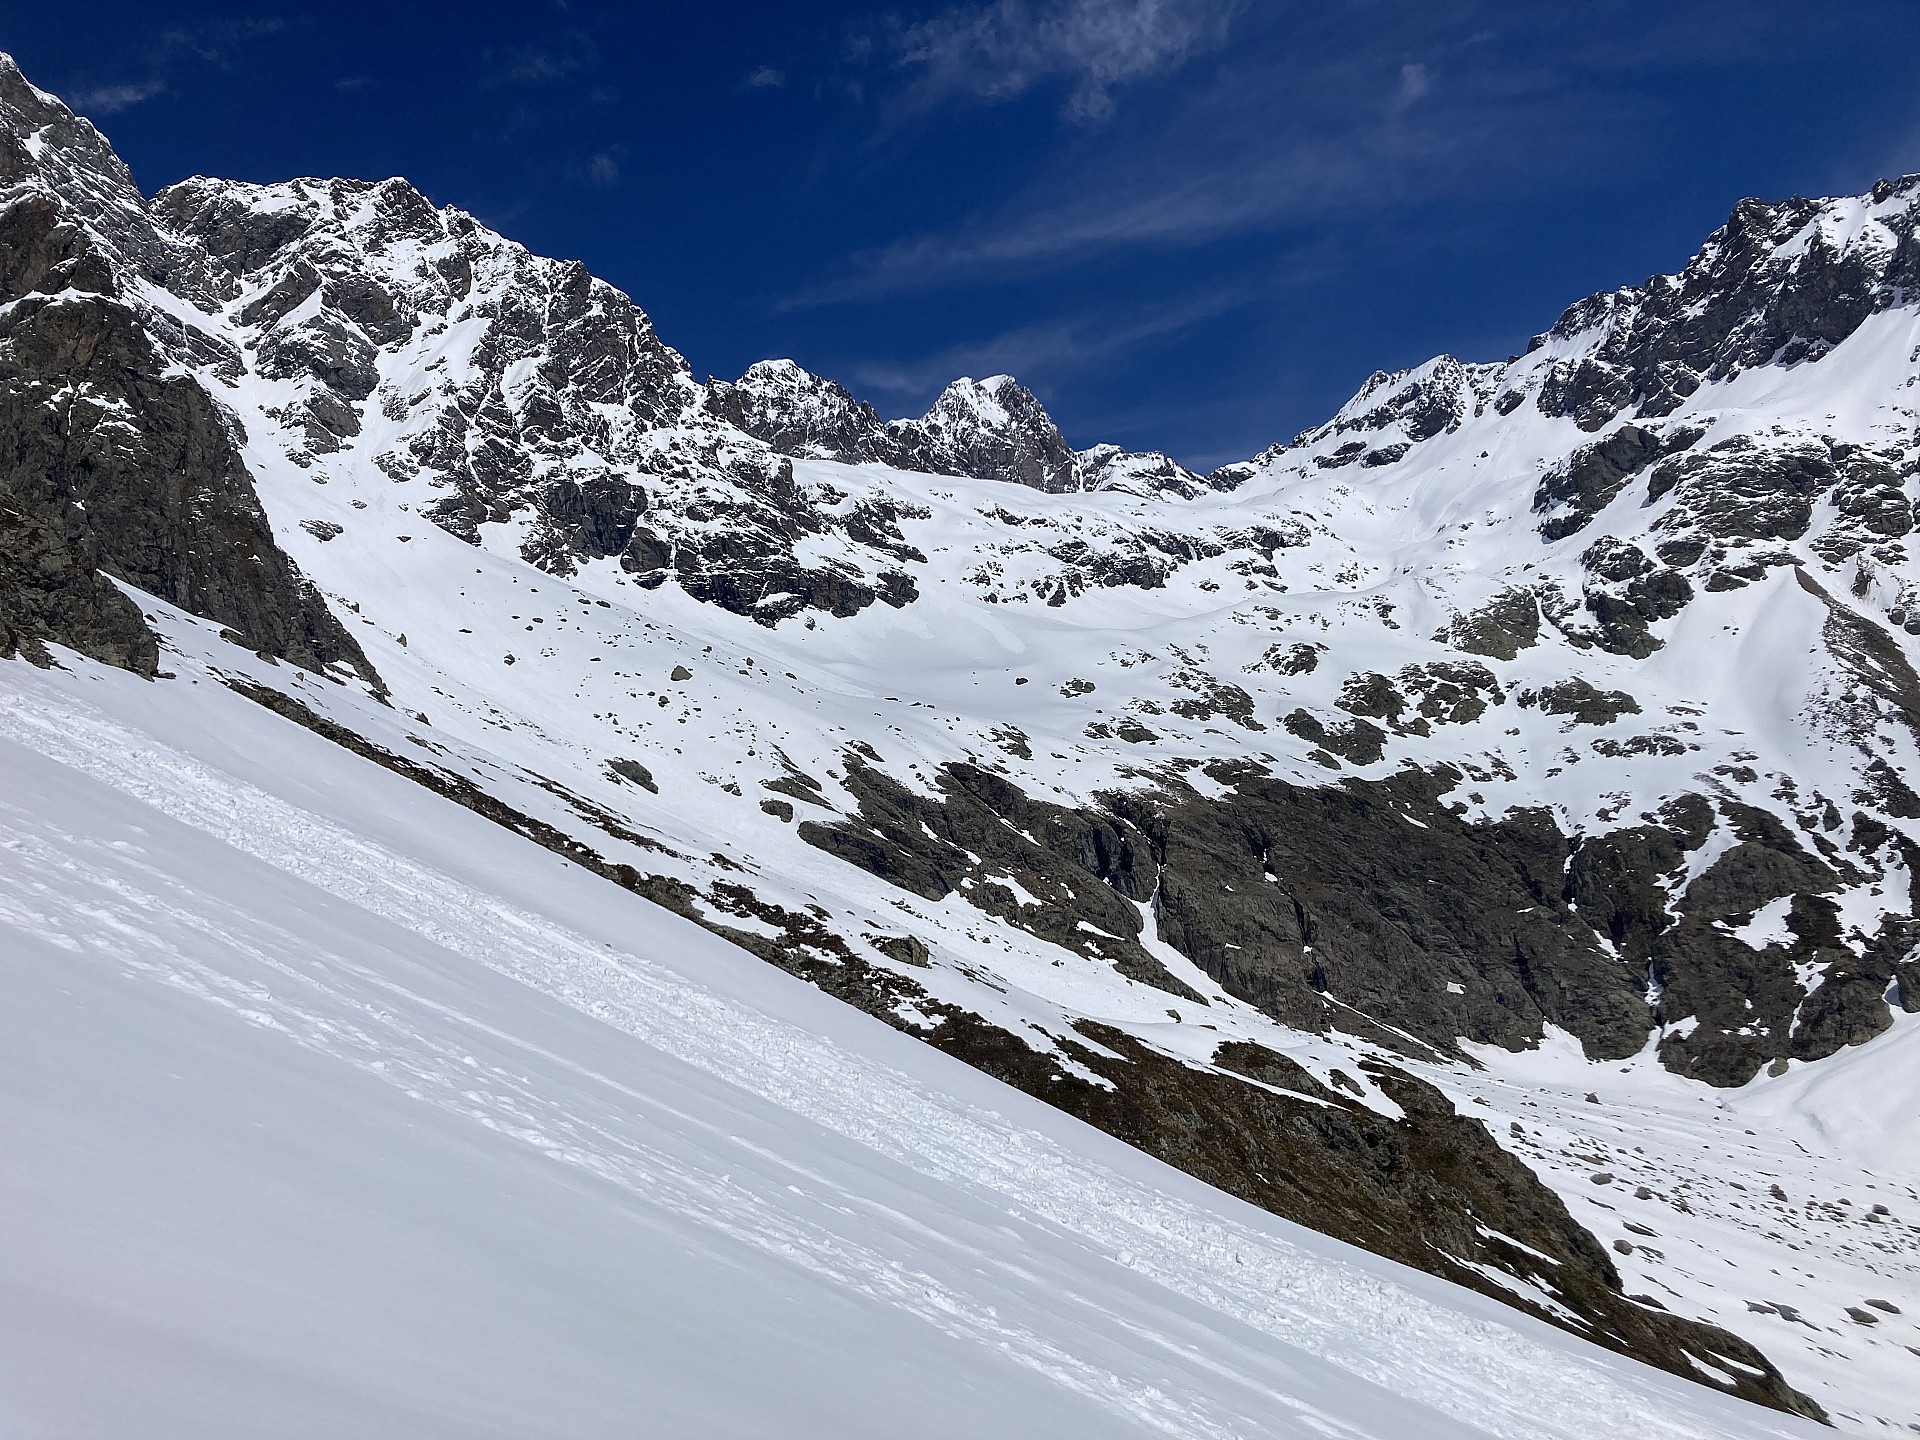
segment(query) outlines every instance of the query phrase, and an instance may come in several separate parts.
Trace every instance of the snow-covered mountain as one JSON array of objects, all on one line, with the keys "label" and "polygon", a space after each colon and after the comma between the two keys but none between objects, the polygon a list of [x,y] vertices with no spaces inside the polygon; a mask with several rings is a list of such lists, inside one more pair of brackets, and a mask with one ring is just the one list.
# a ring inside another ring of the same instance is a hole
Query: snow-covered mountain
[{"label": "snow-covered mountain", "polygon": [[736,382],[709,381],[707,405],[716,414],[784,454],[856,464],[873,461],[898,469],[1010,482],[1053,493],[1127,487],[1138,493],[1175,492],[1189,499],[1205,482],[1163,454],[1130,452],[1109,444],[1074,453],[1035,396],[1009,376],[954,380],[923,417],[883,422],[875,410],[834,381],[812,375],[788,359],[757,362]]},{"label": "snow-covered mountain", "polygon": [[[1920,176],[1829,201],[1746,202],[1679,272],[1571,307],[1522,357],[1375,375],[1327,425],[1201,478],[1162,456],[1071,449],[1037,400],[1009,377],[956,381],[924,418],[888,421],[834,382],[764,361],[735,383],[698,382],[628,298],[578,266],[533,255],[400,181],[194,179],[144,197],[104,140],[10,65],[0,65],[0,666],[8,734],[46,789],[8,854],[38,857],[4,915],[48,954],[106,955],[115,975],[187,975],[98,938],[99,895],[132,893],[110,867],[60,888],[61,855],[103,856],[145,814],[90,790],[106,819],[60,826],[68,771],[309,880],[336,854],[425,857],[456,891],[405,886],[373,911],[447,954],[430,962],[388,939],[356,942],[344,920],[309,958],[323,972],[362,945],[395,943],[354,985],[402,989],[456,1031],[469,1023],[405,977],[502,967],[544,995],[513,1043],[545,1057],[515,1081],[527,1106],[553,1101],[556,1076],[589,1065],[596,1081],[654,1062],[573,1055],[573,1010],[683,1060],[707,1014],[690,1000],[627,1023],[540,938],[553,926],[669,966],[687,996],[741,994],[740,951],[827,991],[869,1017],[821,1020],[770,975],[780,1014],[850,1053],[993,1094],[870,1023],[872,1017],[1238,1198],[1142,1220],[1182,1247],[1154,1283],[1208,1284],[1241,1202],[1364,1247],[1384,1262],[1329,1245],[1344,1273],[1449,1293],[1385,1263],[1413,1266],[1668,1372],[1838,1424],[1907,1424],[1920,1377],[1920,577],[1907,546],[1920,465]],[[141,883],[245,957],[214,977],[171,981],[282,1026],[318,1055],[364,999],[332,988],[296,1025],[262,926],[303,933],[269,904],[198,910],[181,897],[217,889],[213,851]],[[795,1074],[801,1039],[695,1063],[816,1121],[818,1105],[879,1072]],[[563,859],[569,878],[481,931],[534,947],[497,965],[447,917]],[[1386,1364],[1388,1304],[1249,1323],[1269,1337],[1313,1332]],[[1001,1090],[1018,1133],[1079,1136],[1005,1195],[1051,1226],[1035,1175],[1116,1152]],[[1152,1387],[1138,1370],[1024,1317],[1020,1338],[986,1342],[1025,1357],[1040,1339],[1073,1358],[1041,1373],[1065,1390],[1084,1365]],[[1171,1434],[1274,1433],[1202,1381]],[[892,1157],[922,1111],[875,1100],[874,1116],[826,1126]],[[1542,1399],[1496,1415],[1444,1410],[1482,1433],[1569,1433]],[[266,798],[238,830],[199,789],[240,777]],[[1182,1331],[1195,1374],[1268,1342]],[[1323,1406],[1349,1433],[1443,1433],[1440,1425]],[[815,1224],[777,1196],[742,1199],[742,1227]],[[1661,1420],[1671,1433],[1767,1433],[1773,1419]],[[415,797],[403,837],[352,789]],[[386,859],[319,885],[358,906]],[[605,1181],[606,1145],[549,1148]],[[661,926],[659,944],[629,946],[608,926]],[[329,813],[283,834],[274,805]],[[566,1127],[602,1125],[589,1109],[550,1112]],[[1473,1396],[1516,1384],[1507,1371],[1474,1381]]]}]

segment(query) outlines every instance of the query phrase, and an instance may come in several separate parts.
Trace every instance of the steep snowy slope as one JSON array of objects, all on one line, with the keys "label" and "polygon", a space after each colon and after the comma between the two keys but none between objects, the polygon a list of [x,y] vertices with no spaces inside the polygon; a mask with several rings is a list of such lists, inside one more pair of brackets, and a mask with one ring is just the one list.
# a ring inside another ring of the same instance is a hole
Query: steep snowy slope
[{"label": "steep snowy slope", "polygon": [[1671,1372],[1873,1430],[1914,1420],[1920,1165],[1912,1146],[1915,866],[1920,577],[1911,564],[1920,180],[1833,202],[1748,203],[1681,273],[1577,305],[1522,358],[1377,376],[1327,425],[1202,481],[1160,457],[1069,449],[1031,395],[1007,379],[957,383],[925,419],[894,423],[790,364],[701,386],[631,301],[574,265],[540,259],[398,181],[184,182],[147,202],[93,129],[1,65],[0,653],[80,667],[74,651],[148,675],[188,729],[291,721],[595,873],[608,906],[653,901],[795,976],[1242,1199],[1496,1298]]},{"label": "steep snowy slope", "polygon": [[902,1435],[1549,1437],[1598,1432],[1663,1439],[1811,1435],[1815,1429],[1595,1350],[1498,1305],[1246,1207],[819,995],[711,936],[210,684],[148,685],[116,671],[47,676],[1,667],[0,911],[7,1234],[0,1411],[9,1435],[30,1436]]}]

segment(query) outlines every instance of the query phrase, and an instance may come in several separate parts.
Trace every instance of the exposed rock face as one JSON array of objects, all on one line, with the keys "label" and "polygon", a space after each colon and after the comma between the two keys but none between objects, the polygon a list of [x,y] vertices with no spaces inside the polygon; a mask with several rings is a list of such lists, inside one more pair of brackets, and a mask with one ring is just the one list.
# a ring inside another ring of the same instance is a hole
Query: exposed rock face
[{"label": "exposed rock face", "polygon": [[1001,480],[1055,493],[1081,488],[1077,459],[1035,397],[1011,377],[1002,375],[977,382],[964,377],[951,383],[920,420],[898,422],[892,428],[921,463],[914,468]]},{"label": "exposed rock face", "polygon": [[1455,430],[1485,404],[1497,366],[1465,365],[1444,354],[1408,371],[1376,372],[1331,421],[1294,439],[1295,446],[1336,438],[1342,442],[1330,452],[1317,457],[1316,464],[1324,470],[1355,464],[1371,469],[1398,462],[1416,444]]},{"label": "exposed rock face", "polygon": [[[1104,810],[1078,811],[1037,801],[977,767],[950,767],[940,778],[942,801],[916,796],[863,765],[854,766],[859,816],[835,823],[804,822],[802,839],[932,901],[962,889],[983,910],[1176,994],[1192,995],[1136,945],[1136,917],[1075,874],[1095,877],[1120,899],[1150,903],[1159,934],[1227,990],[1299,1031],[1340,1030],[1427,1055],[1455,1052],[1459,1040],[1526,1049],[1552,1024],[1578,1038],[1596,1060],[1633,1056],[1663,1030],[1662,1058],[1680,1072],[1717,1085],[1740,1085],[1777,1058],[1820,1058],[1887,1030],[1889,986],[1920,997],[1920,964],[1905,957],[1920,929],[1896,923],[1864,955],[1842,943],[1828,900],[1845,872],[1808,851],[1768,812],[1684,795],[1634,827],[1569,838],[1546,811],[1518,812],[1496,823],[1463,823],[1445,801],[1457,777],[1405,771],[1386,780],[1306,789],[1249,773],[1218,772],[1233,789],[1213,800],[1176,788],[1109,796]],[[1601,723],[1634,703],[1574,679],[1533,700],[1577,723]],[[1792,941],[1755,947],[1732,933],[1770,904],[1790,900]],[[1675,897],[1672,887],[1720,823],[1738,838]],[[1794,977],[1810,970],[1819,978],[1809,993]],[[1017,876],[1019,899],[997,876]]]},{"label": "exposed rock face", "polygon": [[1588,298],[1571,307],[1536,345],[1580,341],[1585,351],[1558,364],[1538,396],[1543,414],[1572,417],[1584,429],[1597,430],[1626,409],[1650,418],[1670,414],[1701,386],[1755,366],[1819,361],[1874,314],[1911,293],[1920,277],[1920,244],[1911,201],[1920,193],[1920,176],[1880,184],[1868,195],[1840,202],[1743,200],[1690,264],[1677,274]]},{"label": "exposed rock face", "polygon": [[[74,566],[96,567],[160,599],[233,628],[251,647],[314,669],[344,663],[371,680],[373,668],[276,542],[239,451],[243,438],[198,381],[173,372],[153,342],[154,312],[122,298],[139,282],[181,277],[190,295],[203,293],[206,271],[155,231],[125,169],[91,127],[27,85],[9,60],[0,66],[0,161],[9,181],[0,202],[0,343],[0,501],[14,518],[13,629],[151,673],[153,642],[134,639],[125,605],[73,573]],[[48,588],[31,596],[26,578],[36,574]]]},{"label": "exposed rock face", "polygon": [[174,241],[152,225],[130,171],[90,122],[73,114],[62,102],[29,84],[10,57],[0,56],[0,185],[6,186],[6,204],[45,208],[47,227],[59,233],[24,244],[22,234],[9,237],[5,278],[13,294],[33,290],[59,291],[61,284],[47,282],[71,277],[77,288],[120,296],[126,288],[114,278],[149,281],[204,307],[219,299],[199,253]]},{"label": "exposed rock face", "polygon": [[867,765],[855,763],[849,782],[861,801],[861,826],[803,821],[799,833],[807,842],[932,901],[964,889],[974,904],[1038,936],[1097,959],[1111,961],[1118,973],[1194,1001],[1200,997],[1137,944],[1141,923],[1135,905],[1155,894],[1155,870],[1144,836],[1121,819],[1086,816],[1033,801],[1002,778],[973,765],[950,766],[940,777],[945,799],[937,803],[916,795]]},{"label": "exposed rock face", "polygon": [[782,454],[860,463],[874,461],[911,468],[911,448],[892,434],[873,406],[859,400],[835,381],[810,374],[789,359],[757,361],[734,383],[709,381],[706,400],[708,407],[742,431],[760,438]]},{"label": "exposed rock face", "polygon": [[1694,589],[1683,574],[1653,560],[1637,545],[1607,535],[1592,543],[1580,558],[1585,575],[1581,594],[1586,617],[1563,613],[1555,615],[1563,634],[1575,644],[1591,643],[1611,653],[1644,660],[1664,643],[1652,632],[1654,624],[1676,617],[1694,597]]},{"label": "exposed rock face", "polygon": [[1539,601],[1531,590],[1515,587],[1506,590],[1475,612],[1458,616],[1442,635],[1458,648],[1467,652],[1507,661],[1515,659],[1521,651],[1538,643],[1541,625]]},{"label": "exposed rock face", "polygon": [[1112,444],[1101,444],[1076,454],[1083,489],[1093,491],[1119,491],[1142,496],[1162,495],[1190,499],[1210,488],[1210,481],[1195,474],[1165,455],[1157,452],[1131,452]]},{"label": "exposed rock face", "polygon": [[1072,451],[1038,400],[1010,376],[954,380],[920,418],[884,422],[875,410],[834,381],[813,375],[789,360],[769,360],[753,364],[737,382],[709,382],[706,404],[713,413],[784,454],[854,463],[877,462],[906,470],[1001,481],[1052,493],[1120,487],[1139,494],[1165,493],[1190,498],[1206,483],[1162,454],[1137,454],[1107,444],[1079,453]]},{"label": "exposed rock face", "polygon": [[[275,543],[231,434],[204,390],[191,379],[169,376],[130,309],[107,298],[24,296],[0,318],[0,493],[23,512],[64,528],[106,570],[142,590],[233,628],[251,645],[313,669],[341,661],[370,674],[363,655]],[[52,406],[42,398],[70,385],[78,389],[68,402]]]},{"label": "exposed rock face", "polygon": [[[1165,804],[1147,817],[1165,865],[1159,905],[1162,935],[1233,992],[1300,1029],[1379,1022],[1447,1051],[1461,1038],[1514,1046],[1530,1043],[1548,1021],[1577,1035],[1595,1056],[1631,1054],[1644,1044],[1649,1019],[1637,979],[1607,956],[1564,903],[1561,876],[1567,844],[1544,813],[1520,814],[1493,826],[1462,826],[1438,801],[1446,782],[1407,771],[1387,782],[1307,790],[1249,777],[1221,802]],[[1430,827],[1417,848],[1404,844],[1410,817]]]},{"label": "exposed rock face", "polygon": [[151,678],[157,667],[158,647],[137,606],[101,574],[96,561],[59,532],[11,507],[0,504],[0,660],[21,656],[42,667],[53,663],[45,642],[53,641],[99,661]]},{"label": "exposed rock face", "polygon": [[1566,717],[1569,724],[1608,725],[1625,715],[1640,713],[1640,705],[1632,695],[1618,691],[1601,691],[1583,679],[1576,677],[1522,693],[1516,700],[1521,706],[1536,707],[1546,714]]},{"label": "exposed rock face", "polygon": [[[1602,440],[1576,451],[1563,466],[1543,477],[1535,493],[1534,509],[1546,515],[1540,526],[1542,537],[1550,542],[1578,532],[1621,493],[1628,481],[1672,448],[1656,432],[1628,423]],[[1697,432],[1681,432],[1698,439]]]},{"label": "exposed rock face", "polygon": [[[1566,837],[1545,810],[1517,813],[1493,824],[1464,824],[1444,800],[1456,777],[1405,771],[1386,780],[1310,788],[1221,771],[1234,788],[1211,801],[1183,789],[1111,796],[1104,811],[1077,811],[1037,801],[977,767],[953,766],[941,774],[942,801],[916,796],[862,764],[853,768],[860,815],[838,823],[803,822],[802,839],[930,901],[961,890],[987,912],[1177,994],[1192,995],[1134,943],[1139,921],[1122,900],[1151,903],[1160,936],[1233,994],[1298,1030],[1360,1033],[1398,1050],[1418,1041],[1424,1054],[1453,1053],[1461,1040],[1520,1049],[1538,1043],[1548,1023],[1576,1036],[1597,1060],[1637,1054],[1657,1028],[1691,1022],[1671,1061],[1713,1083],[1741,1084],[1766,1061],[1790,1053],[1801,991],[1789,982],[1795,965],[1817,964],[1834,976],[1836,1004],[1853,975],[1884,990],[1893,976],[1885,959],[1863,966],[1825,930],[1827,947],[1755,952],[1723,931],[1779,897],[1830,891],[1837,877],[1763,812],[1737,808],[1728,819],[1744,838],[1671,901],[1665,891],[1717,824],[1714,807],[1697,795],[1672,803],[1647,823],[1591,837]],[[1631,702],[1573,681],[1560,688],[1575,714]],[[1018,876],[1019,898],[998,876]]]},{"label": "exposed rock face", "polygon": [[[302,180],[265,188],[194,179],[160,193],[153,208],[173,233],[203,246],[226,284],[246,299],[237,309],[258,374],[287,383],[288,399],[277,415],[291,430],[288,458],[310,469],[359,446],[368,406],[397,434],[372,460],[397,484],[419,483],[438,494],[420,508],[443,529],[477,544],[484,526],[523,524],[522,558],[561,577],[604,558],[655,586],[673,580],[696,598],[769,624],[809,609],[846,617],[873,603],[908,604],[915,589],[897,562],[914,554],[879,508],[842,517],[796,487],[790,460],[726,422],[636,305],[577,264],[536,258],[453,209],[438,209],[406,183]],[[821,542],[846,558],[799,558],[803,541]]]}]

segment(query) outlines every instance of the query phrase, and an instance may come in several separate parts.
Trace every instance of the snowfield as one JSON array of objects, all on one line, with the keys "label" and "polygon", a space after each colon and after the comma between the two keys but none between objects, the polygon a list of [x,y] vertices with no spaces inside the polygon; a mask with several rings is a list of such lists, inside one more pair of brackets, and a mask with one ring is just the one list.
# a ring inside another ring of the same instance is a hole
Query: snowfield
[{"label": "snowfield", "polygon": [[1791,1437],[1818,1429],[1612,1356],[1493,1302],[1263,1214],[991,1081],[666,913],[220,689],[202,675],[154,684],[81,663],[66,673],[0,665],[0,918],[7,989],[0,1057],[9,1264],[1,1284],[0,1404],[10,1436],[1165,1435],[1205,1437]]}]

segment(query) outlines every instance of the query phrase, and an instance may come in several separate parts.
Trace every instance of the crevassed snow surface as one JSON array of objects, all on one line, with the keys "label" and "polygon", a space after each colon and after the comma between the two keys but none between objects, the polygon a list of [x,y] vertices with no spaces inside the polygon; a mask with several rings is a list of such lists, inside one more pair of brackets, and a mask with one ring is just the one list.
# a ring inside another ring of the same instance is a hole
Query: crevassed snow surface
[{"label": "crevassed snow surface", "polygon": [[1498,1305],[1251,1209],[859,1015],[707,934],[199,679],[152,685],[89,667],[48,675],[0,664],[0,956],[11,1000],[0,1012],[0,1202],[10,1261],[0,1275],[0,1429],[17,1436],[1144,1435],[1382,1437],[1802,1437],[1818,1430],[1612,1356]]}]

